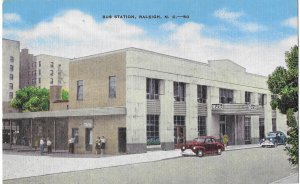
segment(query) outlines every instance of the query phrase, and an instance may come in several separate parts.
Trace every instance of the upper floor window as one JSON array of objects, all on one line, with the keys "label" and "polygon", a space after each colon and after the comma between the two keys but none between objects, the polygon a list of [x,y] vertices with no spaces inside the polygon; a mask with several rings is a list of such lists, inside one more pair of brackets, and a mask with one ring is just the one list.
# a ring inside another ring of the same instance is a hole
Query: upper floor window
[{"label": "upper floor window", "polygon": [[13,92],[9,92],[9,99],[13,99]]},{"label": "upper floor window", "polygon": [[198,95],[197,98],[199,103],[206,103],[207,101],[207,86],[202,85],[198,85],[197,88]]},{"label": "upper floor window", "polygon": [[146,85],[146,86],[147,99],[159,99],[159,81],[160,81],[159,79],[155,79],[147,78]]},{"label": "upper floor window", "polygon": [[245,103],[251,103],[251,92],[247,92],[246,90],[245,95]]},{"label": "upper floor window", "polygon": [[50,78],[50,84],[53,84],[53,78]]},{"label": "upper floor window", "polygon": [[12,56],[10,56],[10,62],[13,63],[14,63],[14,57]]},{"label": "upper floor window", "polygon": [[185,83],[179,82],[174,82],[174,100],[177,101],[185,101]]},{"label": "upper floor window", "polygon": [[61,70],[61,64],[58,65],[58,70]]},{"label": "upper floor window", "polygon": [[41,83],[41,78],[38,78],[38,82]]},{"label": "upper floor window", "polygon": [[83,80],[78,80],[77,83],[77,100],[83,100]]},{"label": "upper floor window", "polygon": [[233,103],[233,90],[225,89],[220,89],[219,92],[219,102],[222,103]]},{"label": "upper floor window", "polygon": [[264,104],[264,99],[265,95],[264,94],[260,94],[259,92],[258,97],[258,101],[259,105],[263,106]]},{"label": "upper floor window", "polygon": [[50,75],[53,76],[53,70],[50,70]]},{"label": "upper floor window", "polygon": [[116,98],[116,76],[109,76],[109,97],[112,98]]},{"label": "upper floor window", "polygon": [[52,61],[50,64],[51,69],[52,68],[54,67],[54,63]]},{"label": "upper floor window", "polygon": [[39,69],[39,75],[41,75],[41,69]]},{"label": "upper floor window", "polygon": [[10,76],[10,80],[13,80],[13,74],[8,75]]},{"label": "upper floor window", "polygon": [[39,61],[39,67],[41,67],[41,61]]},{"label": "upper floor window", "polygon": [[9,83],[9,89],[12,90],[13,90],[13,83]]},{"label": "upper floor window", "polygon": [[12,65],[10,65],[10,70],[11,72],[14,71],[14,66]]}]

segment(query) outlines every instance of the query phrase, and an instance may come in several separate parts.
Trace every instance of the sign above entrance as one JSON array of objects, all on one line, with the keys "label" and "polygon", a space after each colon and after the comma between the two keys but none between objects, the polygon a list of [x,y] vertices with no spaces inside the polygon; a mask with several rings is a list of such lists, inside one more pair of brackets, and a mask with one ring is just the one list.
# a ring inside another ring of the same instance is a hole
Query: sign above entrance
[{"label": "sign above entrance", "polygon": [[87,119],[83,121],[83,124],[85,128],[93,128],[93,119]]}]

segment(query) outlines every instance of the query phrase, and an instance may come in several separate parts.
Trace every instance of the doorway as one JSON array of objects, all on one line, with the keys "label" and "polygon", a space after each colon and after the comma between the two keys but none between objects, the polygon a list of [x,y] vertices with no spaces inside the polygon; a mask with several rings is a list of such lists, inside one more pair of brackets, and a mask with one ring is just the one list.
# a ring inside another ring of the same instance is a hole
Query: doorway
[{"label": "doorway", "polygon": [[119,128],[118,131],[118,144],[119,152],[122,153],[126,153],[126,128]]},{"label": "doorway", "polygon": [[86,152],[87,151],[92,151],[93,139],[93,132],[92,128],[86,128],[85,141]]}]

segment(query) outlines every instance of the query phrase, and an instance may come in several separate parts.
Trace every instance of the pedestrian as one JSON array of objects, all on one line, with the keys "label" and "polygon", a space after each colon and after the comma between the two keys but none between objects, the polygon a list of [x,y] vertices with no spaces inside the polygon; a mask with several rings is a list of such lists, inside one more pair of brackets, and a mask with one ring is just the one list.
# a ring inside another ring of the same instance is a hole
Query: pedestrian
[{"label": "pedestrian", "polygon": [[49,137],[47,139],[47,150],[48,154],[52,153],[52,143]]},{"label": "pedestrian", "polygon": [[40,142],[40,154],[43,155],[44,149],[44,143],[45,145],[44,139],[45,138],[41,137]]},{"label": "pedestrian", "polygon": [[108,141],[106,139],[103,135],[100,140],[101,142],[100,151],[101,149],[101,155],[104,155],[105,151],[106,142]]},{"label": "pedestrian", "polygon": [[69,140],[69,153],[72,153],[73,155],[74,151],[74,144],[75,140],[72,136]]},{"label": "pedestrian", "polygon": [[100,154],[101,152],[100,148],[101,150],[101,141],[99,135],[96,140],[96,146],[95,144],[96,154]]}]

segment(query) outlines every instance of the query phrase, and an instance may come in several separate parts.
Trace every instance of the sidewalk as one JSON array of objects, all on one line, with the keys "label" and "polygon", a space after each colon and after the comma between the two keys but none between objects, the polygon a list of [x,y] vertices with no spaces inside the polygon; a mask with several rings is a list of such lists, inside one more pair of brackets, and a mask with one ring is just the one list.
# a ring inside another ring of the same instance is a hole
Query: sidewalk
[{"label": "sidewalk", "polygon": [[281,179],[273,182],[269,184],[276,184],[280,183],[291,184],[295,184],[299,183],[299,173],[293,173],[295,174],[291,174],[291,175]]},{"label": "sidewalk", "polygon": [[[178,149],[174,150],[166,151],[148,151],[147,153],[124,155],[118,155],[114,156],[110,155],[106,155],[105,157],[101,157],[94,155],[83,155],[63,153],[40,156],[36,153],[32,154],[27,152],[24,154],[12,154],[11,152],[7,154],[3,151],[3,180],[19,178],[36,176],[59,173],[83,170],[104,168],[118,166],[141,163],[157,161],[174,158],[181,157],[181,151]],[[225,151],[231,151],[235,150],[255,148],[260,147],[259,145],[239,145],[235,146],[228,146]]]}]

